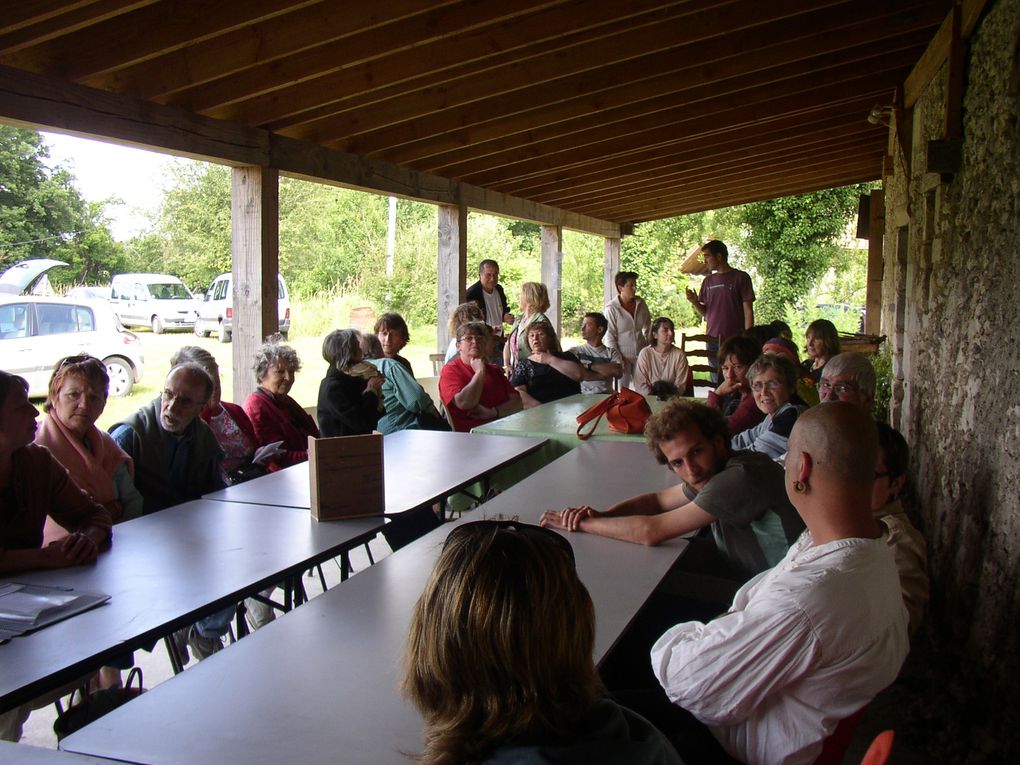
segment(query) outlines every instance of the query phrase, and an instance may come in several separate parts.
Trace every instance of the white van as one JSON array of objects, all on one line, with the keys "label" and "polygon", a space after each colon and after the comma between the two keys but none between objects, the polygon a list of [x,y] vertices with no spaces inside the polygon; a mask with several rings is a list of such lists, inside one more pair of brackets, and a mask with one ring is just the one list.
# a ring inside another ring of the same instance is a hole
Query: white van
[{"label": "white van", "polygon": [[[213,332],[217,333],[221,342],[230,342],[232,335],[233,307],[232,302],[232,273],[224,273],[214,279],[206,293],[204,302],[199,303],[197,319],[194,326],[195,334],[206,338]],[[287,339],[291,321],[291,315],[288,290],[282,275],[278,275],[278,313],[279,331],[283,338]]]},{"label": "white van", "polygon": [[198,302],[180,279],[172,275],[144,273],[114,275],[111,281],[111,305],[122,324],[126,326],[149,326],[156,335],[170,329],[190,329],[194,327],[198,306]]}]

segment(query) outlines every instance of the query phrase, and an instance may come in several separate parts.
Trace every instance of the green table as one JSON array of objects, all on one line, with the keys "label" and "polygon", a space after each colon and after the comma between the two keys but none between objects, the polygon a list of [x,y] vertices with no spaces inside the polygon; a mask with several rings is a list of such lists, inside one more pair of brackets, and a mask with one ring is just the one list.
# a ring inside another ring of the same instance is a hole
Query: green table
[{"label": "green table", "polygon": [[[587,409],[605,399],[608,394],[576,394],[569,397],[528,409],[473,429],[472,433],[496,435],[537,436],[547,439],[547,443],[536,452],[521,460],[503,472],[521,473],[527,475],[572,450],[583,442],[576,435],[577,424],[576,417]],[[624,434],[611,431],[604,416],[589,440],[598,441],[644,441],[644,434]],[[646,398],[653,413],[658,412],[666,403],[650,396]],[[506,476],[502,475],[498,477],[505,480]]]}]

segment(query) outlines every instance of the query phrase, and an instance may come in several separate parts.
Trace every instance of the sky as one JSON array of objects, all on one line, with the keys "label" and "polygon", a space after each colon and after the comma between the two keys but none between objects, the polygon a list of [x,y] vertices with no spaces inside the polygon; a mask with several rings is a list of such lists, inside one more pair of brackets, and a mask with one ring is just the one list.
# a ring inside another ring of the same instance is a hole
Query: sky
[{"label": "sky", "polygon": [[142,231],[147,225],[147,215],[156,210],[161,200],[164,167],[174,159],[169,155],[61,134],[42,132],[43,138],[49,149],[51,166],[64,163],[75,177],[75,186],[88,201],[101,201],[115,196],[123,200],[123,204],[108,205],[106,212],[111,221],[111,231],[116,240],[125,241]]}]

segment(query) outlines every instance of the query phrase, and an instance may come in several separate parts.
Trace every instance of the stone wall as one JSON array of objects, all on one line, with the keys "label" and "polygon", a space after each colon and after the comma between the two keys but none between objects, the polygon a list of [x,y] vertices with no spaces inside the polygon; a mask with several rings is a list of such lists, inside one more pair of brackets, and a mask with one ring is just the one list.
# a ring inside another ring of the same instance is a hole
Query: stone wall
[{"label": "stone wall", "polygon": [[914,107],[910,178],[906,177],[898,143],[890,135],[894,174],[886,179],[886,262],[883,287],[883,331],[894,341],[894,398],[902,401],[893,418],[911,443],[913,476],[924,531],[929,543],[932,598],[928,624],[928,648],[940,659],[943,677],[962,716],[969,718],[970,745],[999,749],[1016,745],[1020,668],[1020,581],[1020,225],[1020,94],[1011,91],[1010,81],[1019,66],[1020,0],[990,0],[967,49],[963,107],[963,156],[960,170],[950,180],[924,172],[927,141],[942,138],[947,72],[945,66]]}]

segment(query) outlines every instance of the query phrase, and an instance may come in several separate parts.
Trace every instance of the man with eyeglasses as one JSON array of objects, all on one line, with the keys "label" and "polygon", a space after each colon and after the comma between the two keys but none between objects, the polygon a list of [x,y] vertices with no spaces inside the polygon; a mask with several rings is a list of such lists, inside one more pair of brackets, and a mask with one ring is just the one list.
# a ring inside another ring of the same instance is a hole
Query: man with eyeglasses
[{"label": "man with eyeglasses", "polygon": [[676,398],[648,421],[645,432],[649,446],[660,463],[668,466],[681,479],[677,485],[659,492],[639,495],[601,511],[585,506],[544,512],[540,524],[573,531],[580,531],[651,546],[705,527],[710,528],[714,544],[703,544],[696,538],[681,564],[718,577],[736,585],[779,562],[805,526],[786,496],[783,480],[783,468],[763,453],[731,450],[725,421],[720,411],[694,401]]},{"label": "man with eyeglasses", "polygon": [[143,513],[148,514],[196,498],[225,486],[221,467],[222,451],[211,429],[200,419],[199,414],[213,392],[213,383],[207,372],[197,363],[187,363],[173,368],[166,378],[162,395],[110,429],[112,437],[134,461],[136,486],[144,499]]},{"label": "man with eyeglasses", "polygon": [[[213,393],[213,382],[205,368],[193,361],[175,366],[167,376],[161,396],[111,428],[111,436],[134,461],[136,486],[143,498],[143,513],[150,514],[226,487],[222,467],[223,453],[213,432],[199,415]],[[172,634],[182,665],[190,659],[188,648],[199,661],[222,648],[221,637],[226,634],[236,607],[230,606]]]},{"label": "man with eyeglasses", "polygon": [[876,382],[876,376],[873,366],[865,355],[855,352],[845,352],[832,357],[823,368],[818,387],[820,401],[844,401],[855,404],[868,412],[872,412]]}]

